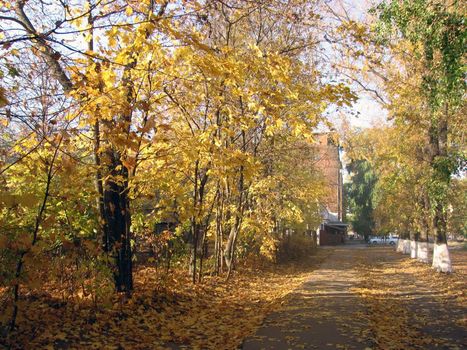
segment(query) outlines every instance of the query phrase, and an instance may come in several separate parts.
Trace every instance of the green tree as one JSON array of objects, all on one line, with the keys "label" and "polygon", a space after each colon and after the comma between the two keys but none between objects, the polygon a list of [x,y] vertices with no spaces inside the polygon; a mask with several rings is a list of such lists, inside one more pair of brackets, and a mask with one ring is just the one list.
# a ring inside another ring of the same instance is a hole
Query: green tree
[{"label": "green tree", "polygon": [[346,184],[345,185],[346,202],[350,213],[350,216],[353,229],[359,234],[363,234],[366,240],[368,240],[368,236],[373,232],[375,225],[373,217],[373,195],[377,178],[375,175],[369,162],[365,160],[357,159],[359,160],[353,160],[347,165],[347,170],[351,176],[351,182]]},{"label": "green tree", "polygon": [[452,184],[449,195],[450,203],[448,213],[448,232],[453,235],[458,237],[462,236],[467,239],[467,178],[457,178],[452,180]]}]

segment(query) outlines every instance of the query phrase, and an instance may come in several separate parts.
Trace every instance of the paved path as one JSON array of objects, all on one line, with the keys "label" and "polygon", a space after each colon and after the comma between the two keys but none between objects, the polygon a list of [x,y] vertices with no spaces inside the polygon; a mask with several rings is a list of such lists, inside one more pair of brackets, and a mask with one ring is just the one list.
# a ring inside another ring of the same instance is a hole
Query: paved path
[{"label": "paved path", "polygon": [[[280,310],[268,316],[256,334],[243,342],[243,350],[276,349],[284,350],[291,349],[349,349],[412,350],[444,349],[455,350],[467,349],[467,308],[463,292],[465,284],[465,269],[457,274],[439,276],[421,263],[414,262],[389,247],[368,247],[364,245],[350,245],[334,248],[333,252],[320,267],[311,276],[310,280],[294,293]],[[457,295],[451,291],[456,283]]]},{"label": "paved path", "polygon": [[254,336],[245,340],[243,344],[243,350],[273,349],[363,349],[370,346],[367,335],[368,328],[364,317],[366,310],[359,297],[349,289],[356,286],[358,275],[356,271],[356,264],[362,255],[362,251],[368,248],[363,245],[352,245],[336,248],[319,269],[314,272],[311,279],[295,292],[281,310],[269,316]]},{"label": "paved path", "polygon": [[363,287],[376,292],[365,296],[368,309],[372,336],[377,340],[376,349],[456,350],[467,349],[467,301],[465,297],[465,292],[467,285],[465,270],[467,252],[458,252],[451,250],[455,273],[450,275],[439,274],[424,264],[410,259],[407,255],[398,254],[391,249],[383,247],[372,247],[366,255],[366,265],[360,270],[360,274],[364,276]]}]

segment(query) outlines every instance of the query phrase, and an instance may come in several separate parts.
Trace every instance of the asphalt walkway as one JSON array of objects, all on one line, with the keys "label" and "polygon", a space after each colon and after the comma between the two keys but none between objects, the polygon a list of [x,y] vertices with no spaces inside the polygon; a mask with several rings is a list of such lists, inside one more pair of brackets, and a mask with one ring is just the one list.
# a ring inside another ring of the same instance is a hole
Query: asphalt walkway
[{"label": "asphalt walkway", "polygon": [[311,276],[310,280],[294,293],[290,297],[280,310],[268,316],[254,336],[244,339],[242,350],[305,349],[420,350],[456,350],[467,349],[467,305],[464,292],[467,288],[467,282],[465,278],[467,252],[456,254],[462,259],[455,261],[458,271],[451,275],[439,275],[426,265],[395,252],[393,248],[388,246],[379,246],[369,247],[355,244],[332,248],[333,252]]},{"label": "asphalt walkway", "polygon": [[292,295],[282,309],[268,317],[254,336],[245,340],[243,344],[243,350],[274,349],[363,349],[371,344],[367,341],[369,329],[366,323],[366,309],[358,295],[350,290],[358,283],[357,263],[362,256],[362,251],[368,248],[364,245],[351,245],[336,248],[319,269],[314,272],[310,280]]}]

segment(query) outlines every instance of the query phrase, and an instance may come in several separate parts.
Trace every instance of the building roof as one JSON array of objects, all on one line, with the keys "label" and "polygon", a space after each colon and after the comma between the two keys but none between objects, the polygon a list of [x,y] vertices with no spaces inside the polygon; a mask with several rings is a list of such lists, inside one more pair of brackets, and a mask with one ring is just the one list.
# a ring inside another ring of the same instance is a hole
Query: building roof
[{"label": "building roof", "polygon": [[330,228],[334,229],[338,231],[346,231],[346,229],[349,225],[345,223],[338,221],[334,222],[324,222],[323,225]]}]

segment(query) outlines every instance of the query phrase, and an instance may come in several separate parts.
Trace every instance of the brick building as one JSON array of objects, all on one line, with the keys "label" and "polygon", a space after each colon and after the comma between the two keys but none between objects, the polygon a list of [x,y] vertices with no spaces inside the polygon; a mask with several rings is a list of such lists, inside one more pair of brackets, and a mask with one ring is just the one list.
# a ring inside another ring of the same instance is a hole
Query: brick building
[{"label": "brick building", "polygon": [[327,195],[321,204],[321,213],[323,220],[318,230],[318,239],[320,245],[344,244],[347,231],[347,226],[343,221],[343,189],[342,166],[340,155],[341,150],[335,133],[317,133],[315,136],[317,140],[316,153],[317,158],[315,164],[316,168],[323,174],[327,189]]}]

